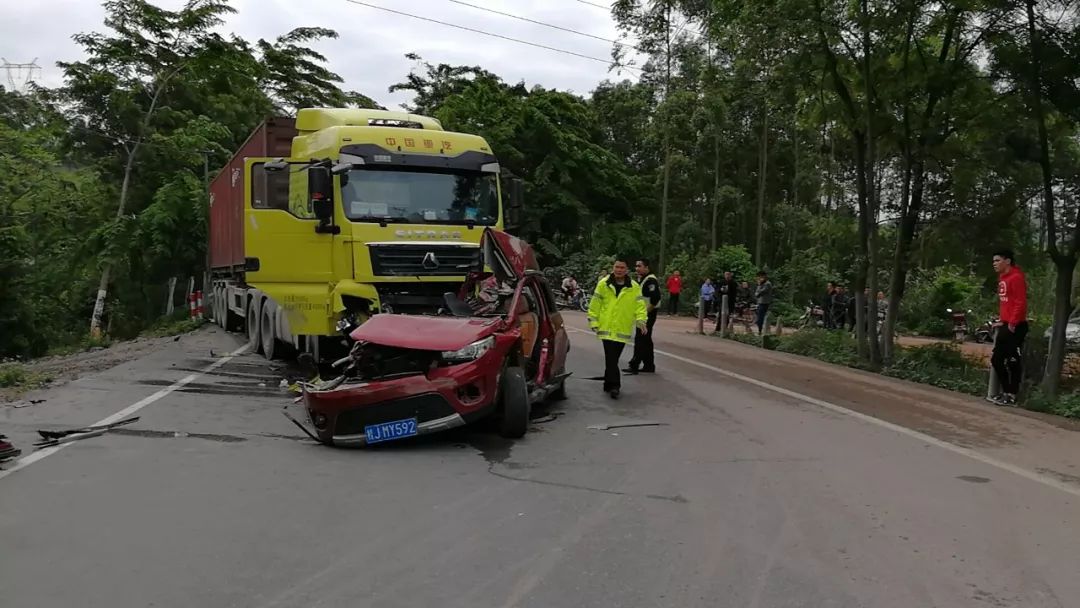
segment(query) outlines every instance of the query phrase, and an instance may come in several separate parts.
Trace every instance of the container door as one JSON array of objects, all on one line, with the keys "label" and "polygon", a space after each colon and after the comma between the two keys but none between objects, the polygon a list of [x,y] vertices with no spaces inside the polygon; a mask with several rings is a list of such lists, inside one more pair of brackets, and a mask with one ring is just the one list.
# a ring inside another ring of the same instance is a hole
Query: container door
[{"label": "container door", "polygon": [[244,242],[247,283],[257,286],[261,283],[312,283],[324,286],[333,280],[333,234],[315,232],[319,223],[311,209],[308,193],[308,173],[304,168],[307,162],[288,158],[288,167],[278,170],[268,170],[265,166],[270,158],[248,158],[245,162],[245,237]]}]

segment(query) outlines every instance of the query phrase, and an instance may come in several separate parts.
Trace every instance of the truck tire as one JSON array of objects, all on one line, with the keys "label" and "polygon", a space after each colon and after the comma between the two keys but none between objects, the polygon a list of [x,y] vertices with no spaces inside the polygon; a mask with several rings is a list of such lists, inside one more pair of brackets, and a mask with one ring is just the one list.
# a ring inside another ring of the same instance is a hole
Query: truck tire
[{"label": "truck tire", "polygon": [[267,360],[273,360],[276,354],[280,354],[280,350],[278,346],[276,320],[275,316],[276,312],[276,306],[268,300],[263,302],[261,309],[260,338],[263,352]]},{"label": "truck tire", "polygon": [[509,366],[504,370],[500,388],[502,416],[500,427],[500,433],[503,437],[516,439],[524,436],[528,430],[531,412],[531,408],[526,377],[523,367]]},{"label": "truck tire", "polygon": [[260,312],[258,304],[255,298],[250,298],[246,310],[246,330],[248,338],[248,346],[251,353],[259,353],[261,344],[260,337]]},{"label": "truck tire", "polygon": [[214,319],[217,325],[222,329],[226,329],[228,310],[225,300],[225,288],[221,285],[217,285],[213,291],[213,309]]}]

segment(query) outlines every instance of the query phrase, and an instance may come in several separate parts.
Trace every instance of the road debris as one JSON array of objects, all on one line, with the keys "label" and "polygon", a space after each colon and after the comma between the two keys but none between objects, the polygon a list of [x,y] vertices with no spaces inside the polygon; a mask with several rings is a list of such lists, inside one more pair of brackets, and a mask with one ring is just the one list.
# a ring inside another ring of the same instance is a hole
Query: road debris
[{"label": "road debris", "polygon": [[28,407],[32,405],[37,405],[46,401],[45,399],[32,399],[29,400],[18,402],[13,405],[15,409]]},{"label": "road debris", "polygon": [[552,412],[544,416],[536,418],[531,420],[532,423],[543,423],[550,422],[555,420],[559,417],[565,415],[565,412]]},{"label": "road debris", "polygon": [[33,444],[37,448],[50,447],[79,440],[102,435],[115,428],[134,423],[140,419],[136,416],[113,423],[60,431],[38,430],[41,440]]},{"label": "road debris", "polygon": [[632,421],[628,422],[624,422],[590,425],[586,428],[590,430],[607,430],[619,428],[641,427],[650,426],[667,426],[667,423],[652,421]]}]

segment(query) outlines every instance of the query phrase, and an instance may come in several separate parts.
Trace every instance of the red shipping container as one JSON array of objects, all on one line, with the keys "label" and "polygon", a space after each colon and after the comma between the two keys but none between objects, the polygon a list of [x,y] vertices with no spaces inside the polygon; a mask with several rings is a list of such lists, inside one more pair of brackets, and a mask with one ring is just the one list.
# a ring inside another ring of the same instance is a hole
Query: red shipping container
[{"label": "red shipping container", "polygon": [[257,127],[229,162],[210,183],[210,266],[215,269],[236,268],[241,269],[244,265],[244,168],[246,158],[257,157],[288,157],[291,152],[292,139],[297,135],[294,118],[277,117],[268,119]]}]

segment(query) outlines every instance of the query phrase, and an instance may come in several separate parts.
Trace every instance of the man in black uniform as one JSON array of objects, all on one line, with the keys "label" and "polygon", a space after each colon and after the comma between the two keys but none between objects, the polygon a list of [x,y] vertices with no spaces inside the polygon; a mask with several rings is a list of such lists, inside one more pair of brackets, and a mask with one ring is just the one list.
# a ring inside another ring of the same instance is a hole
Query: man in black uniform
[{"label": "man in black uniform", "polygon": [[636,270],[641,288],[641,298],[645,300],[647,315],[647,331],[643,334],[640,329],[636,330],[633,355],[625,372],[636,375],[639,371],[654,374],[655,368],[653,336],[653,330],[657,317],[657,307],[661,300],[661,292],[658,279],[651,272],[650,265],[648,259],[641,259],[636,262]]},{"label": "man in black uniform", "polygon": [[735,313],[739,287],[732,271],[725,271],[723,279],[717,287],[716,293],[717,311],[717,316],[715,332],[720,333],[725,328],[722,328],[722,313],[721,306],[723,306],[724,296],[727,296],[728,320],[729,328]]}]

